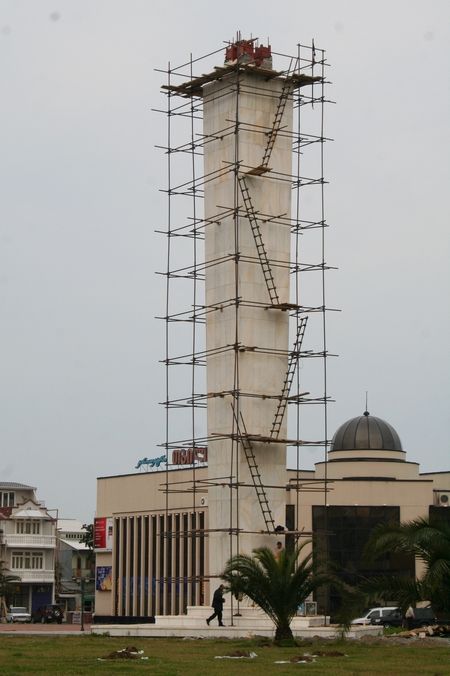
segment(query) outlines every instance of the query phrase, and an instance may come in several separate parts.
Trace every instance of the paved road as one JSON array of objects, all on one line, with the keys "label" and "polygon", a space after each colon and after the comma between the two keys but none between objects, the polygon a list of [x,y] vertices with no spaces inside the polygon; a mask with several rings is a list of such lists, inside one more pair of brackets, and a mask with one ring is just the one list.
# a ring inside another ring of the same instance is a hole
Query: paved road
[{"label": "paved road", "polygon": [[[81,634],[80,628],[80,624],[64,624],[50,623],[46,624],[22,623],[0,623],[0,634],[23,635],[66,635]],[[90,624],[84,624],[84,633],[91,633],[91,629]]]}]

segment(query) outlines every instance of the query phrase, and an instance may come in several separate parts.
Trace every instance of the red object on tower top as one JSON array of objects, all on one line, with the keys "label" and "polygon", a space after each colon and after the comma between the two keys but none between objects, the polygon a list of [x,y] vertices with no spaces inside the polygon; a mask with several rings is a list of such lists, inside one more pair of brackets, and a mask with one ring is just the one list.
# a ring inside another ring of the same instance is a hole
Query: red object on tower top
[{"label": "red object on tower top", "polygon": [[238,39],[226,48],[225,59],[225,64],[229,65],[235,63],[254,63],[256,66],[266,68],[272,68],[271,45],[263,46],[255,46],[255,40],[244,40]]}]

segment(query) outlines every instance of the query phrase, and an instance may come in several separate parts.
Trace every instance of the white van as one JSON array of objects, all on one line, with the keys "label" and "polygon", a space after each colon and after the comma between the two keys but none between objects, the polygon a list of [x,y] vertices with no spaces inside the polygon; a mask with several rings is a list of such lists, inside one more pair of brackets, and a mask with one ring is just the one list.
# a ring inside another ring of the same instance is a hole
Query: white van
[{"label": "white van", "polygon": [[398,614],[401,620],[401,614],[398,608],[394,606],[390,607],[378,607],[370,609],[364,616],[352,620],[351,624],[367,625],[374,624],[385,624],[388,617],[392,618]]}]

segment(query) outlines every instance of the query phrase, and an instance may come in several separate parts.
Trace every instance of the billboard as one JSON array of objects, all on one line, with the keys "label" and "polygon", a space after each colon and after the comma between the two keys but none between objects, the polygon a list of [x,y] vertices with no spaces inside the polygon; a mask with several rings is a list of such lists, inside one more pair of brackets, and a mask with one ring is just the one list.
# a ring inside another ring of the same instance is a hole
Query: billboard
[{"label": "billboard", "polygon": [[112,551],[113,543],[113,519],[110,517],[99,517],[94,519],[94,547],[95,551]]},{"label": "billboard", "polygon": [[112,587],[112,566],[100,566],[96,568],[96,591],[111,591]]}]

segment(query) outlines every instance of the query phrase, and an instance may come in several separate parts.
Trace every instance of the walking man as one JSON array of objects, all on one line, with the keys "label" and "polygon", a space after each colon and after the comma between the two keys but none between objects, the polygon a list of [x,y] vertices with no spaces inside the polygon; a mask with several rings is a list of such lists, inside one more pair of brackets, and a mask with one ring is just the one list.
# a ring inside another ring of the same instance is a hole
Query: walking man
[{"label": "walking man", "polygon": [[222,619],[223,605],[225,601],[223,596],[225,587],[222,583],[215,591],[213,596],[212,605],[214,612],[206,621],[207,625],[209,626],[212,620],[217,617],[219,626],[224,626]]}]

